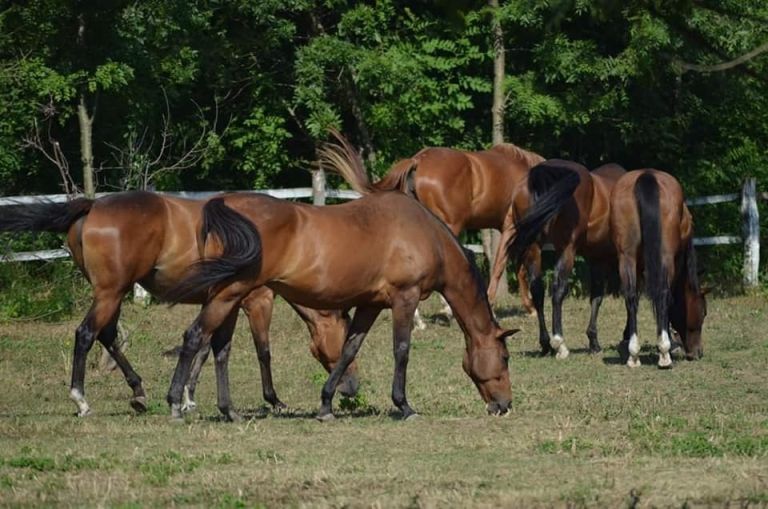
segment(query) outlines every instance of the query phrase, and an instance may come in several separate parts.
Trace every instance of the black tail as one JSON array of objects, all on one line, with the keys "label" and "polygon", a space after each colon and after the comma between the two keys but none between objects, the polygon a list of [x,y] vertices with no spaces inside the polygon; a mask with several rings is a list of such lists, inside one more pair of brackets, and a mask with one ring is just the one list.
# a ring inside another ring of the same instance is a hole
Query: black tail
[{"label": "black tail", "polygon": [[260,271],[262,249],[261,238],[255,226],[245,217],[227,206],[221,197],[209,201],[203,208],[203,221],[200,238],[205,239],[210,235],[216,235],[222,246],[222,256],[201,260],[190,268],[190,274],[168,292],[165,299],[175,303],[184,301],[188,298],[206,291],[215,286],[234,279],[249,270]]},{"label": "black tail", "polygon": [[93,204],[93,199],[79,198],[68,202],[58,203],[47,201],[40,201],[28,204],[18,204],[0,207],[0,231],[19,232],[36,232],[45,231],[59,233],[66,233],[75,221],[89,212]]},{"label": "black tail", "polygon": [[516,223],[516,234],[508,249],[510,259],[516,260],[517,264],[521,264],[524,253],[536,240],[547,223],[559,212],[562,207],[573,194],[580,183],[580,176],[576,171],[562,166],[550,165],[546,162],[538,165],[531,170],[528,177],[528,187],[533,203],[523,218]]},{"label": "black tail", "polygon": [[670,293],[667,270],[663,265],[661,257],[662,245],[659,187],[653,174],[646,172],[637,179],[634,191],[641,228],[645,274],[645,287],[654,309],[655,314],[662,304],[668,304]]}]

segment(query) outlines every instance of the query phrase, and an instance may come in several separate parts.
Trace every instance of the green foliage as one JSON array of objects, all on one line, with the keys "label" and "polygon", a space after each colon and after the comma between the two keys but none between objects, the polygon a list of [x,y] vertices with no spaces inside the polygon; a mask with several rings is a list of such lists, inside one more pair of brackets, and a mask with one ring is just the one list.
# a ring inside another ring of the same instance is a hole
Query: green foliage
[{"label": "green foliage", "polygon": [[0,263],[0,321],[24,319],[37,319],[47,321],[56,321],[70,316],[85,303],[89,302],[89,286],[70,260],[64,261],[44,262]]}]

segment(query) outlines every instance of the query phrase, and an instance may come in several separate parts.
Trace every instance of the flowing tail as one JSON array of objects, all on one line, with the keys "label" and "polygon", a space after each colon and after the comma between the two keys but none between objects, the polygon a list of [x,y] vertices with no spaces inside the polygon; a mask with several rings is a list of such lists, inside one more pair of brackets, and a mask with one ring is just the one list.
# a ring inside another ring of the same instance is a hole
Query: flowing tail
[{"label": "flowing tail", "polygon": [[[670,292],[667,271],[662,262],[661,256],[662,238],[660,212],[659,189],[658,183],[652,173],[643,173],[636,181],[634,191],[640,223],[642,237],[645,272],[645,283],[646,291],[651,301],[655,314],[663,302],[670,300]],[[695,271],[695,260],[693,263]]]},{"label": "flowing tail", "polygon": [[414,196],[412,171],[416,168],[416,158],[402,160],[395,164],[385,176],[378,182],[372,183],[365,169],[365,165],[359,153],[341,133],[334,129],[328,130],[337,141],[337,143],[326,143],[319,149],[320,161],[324,167],[341,175],[353,189],[363,195],[375,192],[398,190],[404,193]]},{"label": "flowing tail", "polygon": [[528,248],[534,243],[543,229],[558,212],[573,194],[580,183],[580,176],[576,171],[563,167],[549,164],[545,162],[533,168],[528,177],[528,187],[533,203],[523,218],[515,224],[516,234],[508,248],[509,257],[519,265],[523,263],[523,257]]},{"label": "flowing tail", "polygon": [[249,271],[259,272],[261,263],[262,249],[260,234],[254,225],[244,216],[227,206],[221,197],[209,201],[203,208],[203,220],[200,237],[207,240],[211,234],[216,236],[221,245],[222,254],[217,257],[200,260],[191,267],[188,275],[165,295],[168,301],[175,303],[182,302],[188,298],[205,292],[213,287],[240,277]]},{"label": "flowing tail", "polygon": [[19,232],[39,232],[43,231],[59,233],[66,233],[74,222],[89,212],[95,200],[83,198],[79,198],[68,202],[58,203],[42,200],[34,203],[26,204],[21,203],[0,208],[0,231]]}]

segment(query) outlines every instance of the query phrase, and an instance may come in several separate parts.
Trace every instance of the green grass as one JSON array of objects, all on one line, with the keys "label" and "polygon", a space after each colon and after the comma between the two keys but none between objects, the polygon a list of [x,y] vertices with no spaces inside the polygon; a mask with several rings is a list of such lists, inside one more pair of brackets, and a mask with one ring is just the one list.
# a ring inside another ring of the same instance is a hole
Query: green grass
[{"label": "green grass", "polygon": [[[389,399],[392,372],[390,316],[383,313],[359,354],[362,393],[355,399],[334,401],[338,420],[320,424],[313,419],[325,374],[309,353],[306,329],[285,303],[279,301],[272,327],[273,370],[278,393],[292,408],[274,416],[261,400],[257,362],[244,323],[239,324],[232,353],[231,374],[234,403],[246,420],[232,424],[218,421],[212,365],[205,367],[198,390],[199,411],[183,424],[170,423],[164,397],[176,361],[160,354],[177,343],[196,310],[190,307],[125,307],[122,323],[132,338],[127,355],[143,378],[150,399],[148,414],[137,416],[128,407],[130,391],[119,374],[88,370],[85,390],[95,413],[84,420],[74,417],[75,408],[67,397],[73,337],[80,315],[59,323],[17,322],[0,324],[0,506],[203,506],[229,508],[289,506],[504,507],[716,507],[768,505],[768,347],[764,327],[768,304],[760,296],[710,300],[705,333],[705,358],[698,362],[677,361],[672,371],[657,370],[649,305],[640,306],[643,367],[632,371],[619,363],[615,346],[624,324],[624,305],[619,299],[606,299],[599,327],[605,352],[597,357],[585,353],[588,301],[569,298],[563,322],[571,355],[566,361],[537,357],[536,322],[516,312],[503,313],[502,325],[524,329],[510,340],[513,407],[508,418],[491,418],[461,366],[464,341],[458,327],[433,325],[414,336],[408,376],[408,399],[423,418],[405,423],[398,419]],[[421,309],[428,317],[440,308],[434,297]]]}]

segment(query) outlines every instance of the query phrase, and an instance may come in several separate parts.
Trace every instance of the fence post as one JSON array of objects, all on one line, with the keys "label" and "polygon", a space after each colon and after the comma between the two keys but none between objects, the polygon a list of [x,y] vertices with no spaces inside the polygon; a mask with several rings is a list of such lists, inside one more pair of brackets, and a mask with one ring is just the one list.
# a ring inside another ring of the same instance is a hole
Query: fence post
[{"label": "fence post", "polygon": [[743,285],[746,290],[756,289],[758,285],[760,240],[759,237],[759,216],[757,202],[756,178],[748,178],[744,183],[742,191],[741,212],[743,220],[744,253],[743,272]]},{"label": "fence post", "polygon": [[313,205],[325,205],[326,197],[326,182],[325,173],[321,165],[317,170],[312,170],[312,183]]}]

